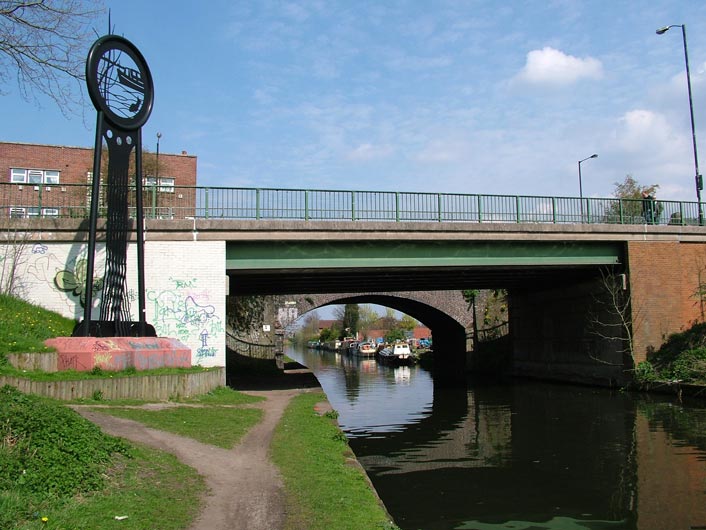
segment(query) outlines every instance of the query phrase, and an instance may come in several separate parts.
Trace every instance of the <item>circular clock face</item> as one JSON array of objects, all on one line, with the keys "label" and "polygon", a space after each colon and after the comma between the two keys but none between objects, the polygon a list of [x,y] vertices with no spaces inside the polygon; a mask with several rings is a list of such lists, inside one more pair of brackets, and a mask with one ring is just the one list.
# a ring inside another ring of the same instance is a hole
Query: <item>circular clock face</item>
[{"label": "circular clock face", "polygon": [[115,35],[107,35],[97,40],[90,49],[86,65],[86,76],[89,95],[96,109],[103,112],[106,119],[114,125],[129,130],[134,130],[145,124],[151,112],[153,103],[153,83],[150,71],[142,55],[136,47],[125,38]]}]

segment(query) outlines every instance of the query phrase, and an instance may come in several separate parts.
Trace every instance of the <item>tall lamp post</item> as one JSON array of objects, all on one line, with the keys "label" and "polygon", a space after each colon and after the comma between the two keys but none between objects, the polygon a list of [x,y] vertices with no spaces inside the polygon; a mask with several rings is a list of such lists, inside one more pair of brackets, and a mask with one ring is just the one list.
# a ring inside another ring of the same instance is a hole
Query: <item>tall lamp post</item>
[{"label": "tall lamp post", "polygon": [[587,160],[597,158],[598,156],[597,154],[593,154],[588,157],[578,161],[578,174],[579,182],[580,198],[581,218],[581,222],[583,222],[584,212],[582,184],[581,163]]},{"label": "tall lamp post", "polygon": [[660,28],[655,32],[659,35],[663,34],[673,27],[681,27],[682,31],[683,42],[687,81],[689,104],[691,125],[695,175],[695,182],[697,198],[699,226],[703,226],[704,220],[701,204],[701,191],[703,187],[702,177],[699,173],[698,157],[695,130],[693,104],[688,55],[686,33],[684,24],[675,24]]},{"label": "tall lamp post", "polygon": [[153,218],[156,218],[156,209],[158,205],[158,201],[159,169],[159,160],[160,140],[162,136],[161,132],[157,132],[156,135],[157,139],[156,150],[155,176],[153,202]]}]

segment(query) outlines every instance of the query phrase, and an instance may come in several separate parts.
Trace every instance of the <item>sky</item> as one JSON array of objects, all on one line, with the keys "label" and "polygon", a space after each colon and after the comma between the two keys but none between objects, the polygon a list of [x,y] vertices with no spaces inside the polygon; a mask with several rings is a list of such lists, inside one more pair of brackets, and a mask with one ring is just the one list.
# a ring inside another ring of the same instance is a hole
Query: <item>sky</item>
[{"label": "sky", "polygon": [[[583,196],[609,197],[629,173],[642,185],[659,184],[658,199],[695,201],[694,163],[682,35],[679,26],[660,36],[654,30],[669,24],[686,24],[698,150],[706,161],[706,5],[702,0],[528,0],[524,1],[448,0],[316,0],[306,1],[238,0],[184,1],[106,0],[116,32],[134,43],[146,58],[155,82],[154,110],[142,131],[145,148],[156,151],[157,133],[161,133],[160,153],[189,153],[198,156],[198,186],[414,191],[578,197],[578,160],[599,154],[581,164]],[[66,117],[51,101],[25,102],[12,82],[2,84],[0,140],[91,147],[94,139],[95,113],[87,97],[84,111]],[[97,34],[107,33],[107,15],[96,20]]]}]

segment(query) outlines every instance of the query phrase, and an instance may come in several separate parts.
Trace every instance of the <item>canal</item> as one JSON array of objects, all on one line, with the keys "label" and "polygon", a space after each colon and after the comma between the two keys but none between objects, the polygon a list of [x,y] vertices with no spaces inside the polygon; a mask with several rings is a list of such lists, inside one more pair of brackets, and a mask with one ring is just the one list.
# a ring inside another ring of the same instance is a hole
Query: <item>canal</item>
[{"label": "canal", "polygon": [[339,412],[339,422],[357,456],[396,523],[404,530],[470,529],[557,530],[683,530],[706,529],[706,408],[703,401],[679,404],[672,397],[626,393],[608,389],[544,383],[516,379],[502,382],[480,379],[450,387],[436,386],[430,373],[420,367],[387,367],[374,361],[321,351],[289,349],[286,354],[312,369],[333,407]]}]

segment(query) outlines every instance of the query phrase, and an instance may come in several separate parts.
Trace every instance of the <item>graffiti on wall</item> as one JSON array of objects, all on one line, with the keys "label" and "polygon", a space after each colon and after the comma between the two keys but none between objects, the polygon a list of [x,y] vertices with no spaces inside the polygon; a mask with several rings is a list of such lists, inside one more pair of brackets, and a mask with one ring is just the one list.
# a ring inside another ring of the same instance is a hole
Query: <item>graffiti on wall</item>
[{"label": "graffiti on wall", "polygon": [[[87,259],[83,258],[76,260],[73,270],[64,269],[57,272],[54,278],[54,285],[61,291],[67,292],[71,295],[79,298],[81,308],[85,306],[87,296],[86,289]],[[93,281],[92,292],[92,299],[103,289],[104,282],[103,278],[98,278]]]},{"label": "graffiti on wall", "polygon": [[204,289],[199,289],[198,279],[194,278],[185,280],[170,277],[171,288],[163,290],[147,290],[147,300],[152,306],[154,318],[153,323],[159,335],[174,337],[185,343],[198,344],[195,353],[196,363],[208,358],[216,357],[218,348],[208,344],[215,336],[224,334],[225,330],[222,318],[217,314],[215,306],[210,303],[210,294]]},{"label": "graffiti on wall", "polygon": [[[191,349],[194,363],[211,364],[225,362],[225,327],[224,292],[218,289],[214,291],[211,283],[187,273],[184,277],[163,275],[155,278],[151,288],[146,289],[147,318],[160,336],[176,338]],[[86,248],[83,244],[59,245],[38,243],[27,247],[16,276],[21,279],[23,297],[70,318],[79,319],[83,313],[82,306],[86,303],[85,280],[87,272]],[[97,304],[104,284],[103,278],[95,278],[93,294]],[[134,288],[127,290],[130,301],[137,301],[138,291]],[[104,257],[104,251],[97,250],[97,270]]]}]

